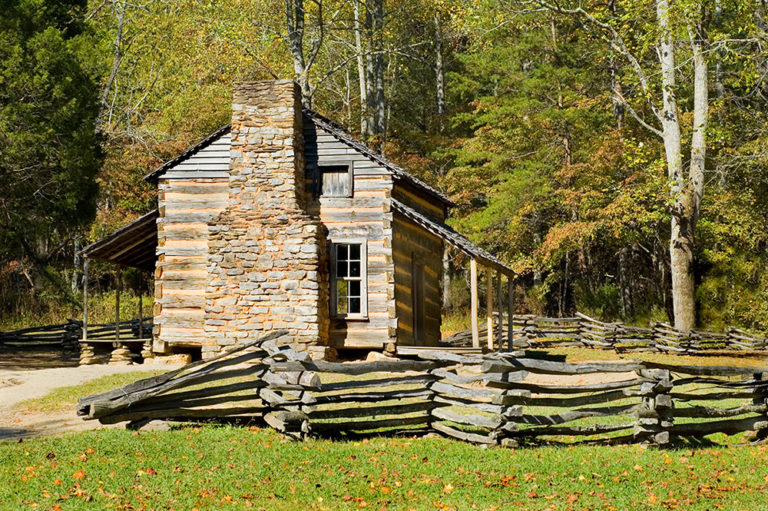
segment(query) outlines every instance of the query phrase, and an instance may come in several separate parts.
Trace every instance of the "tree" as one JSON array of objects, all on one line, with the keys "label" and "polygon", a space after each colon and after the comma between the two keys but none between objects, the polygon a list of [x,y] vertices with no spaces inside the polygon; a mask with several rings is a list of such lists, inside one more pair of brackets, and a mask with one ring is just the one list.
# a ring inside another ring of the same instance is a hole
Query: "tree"
[{"label": "tree", "polygon": [[84,30],[85,0],[60,0],[41,3],[33,0],[10,0],[0,13],[0,190],[0,253],[4,258],[22,255],[38,271],[27,277],[34,288],[38,286],[40,272],[94,217],[97,191],[95,176],[100,164],[100,140],[96,132],[96,118],[98,114],[98,88],[78,57],[81,45],[85,44]]},{"label": "tree", "polygon": [[[669,185],[671,221],[669,248],[673,306],[675,327],[682,330],[690,330],[696,327],[694,270],[695,234],[704,188],[704,177],[707,143],[706,135],[709,117],[708,86],[708,64],[705,52],[708,43],[705,29],[706,7],[701,1],[679,2],[673,10],[668,0],[655,0],[655,18],[650,18],[643,7],[624,6],[634,20],[646,20],[649,33],[656,34],[655,59],[637,53],[617,25],[614,3],[608,12],[599,5],[592,9],[566,4],[551,4],[543,0],[534,0],[540,5],[554,12],[575,16],[596,30],[615,52],[623,58],[634,75],[634,84],[640,89],[643,102],[661,127],[656,127],[627,102],[628,109],[637,122],[663,140]],[[689,41],[693,65],[693,74],[688,76],[693,90],[693,121],[690,131],[690,165],[687,174],[683,169],[682,128],[677,98],[679,77],[683,75],[677,54],[680,40],[684,38]],[[651,83],[653,75],[661,78],[658,84]]]}]

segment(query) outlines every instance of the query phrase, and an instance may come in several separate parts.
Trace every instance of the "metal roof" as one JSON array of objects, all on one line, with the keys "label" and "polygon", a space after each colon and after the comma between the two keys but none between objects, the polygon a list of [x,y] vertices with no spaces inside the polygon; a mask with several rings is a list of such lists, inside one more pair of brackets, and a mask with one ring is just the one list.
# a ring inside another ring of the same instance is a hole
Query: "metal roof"
[{"label": "metal roof", "polygon": [[404,204],[396,199],[392,198],[391,201],[393,210],[401,214],[434,235],[446,241],[470,257],[507,275],[514,276],[515,272],[500,260],[485,250],[476,245],[449,226],[445,224],[432,219],[424,215]]},{"label": "metal roof", "polygon": [[[456,204],[444,194],[415,177],[370,148],[347,131],[343,127],[318,113],[308,109],[304,109],[303,114],[318,127],[328,132],[338,140],[346,144],[379,165],[386,169],[393,175],[394,179],[402,181],[426,193],[447,207],[454,207]],[[210,145],[224,135],[231,131],[231,124],[227,124],[216,131],[178,156],[165,163],[144,177],[145,181],[155,181],[168,170],[193,156]]]},{"label": "metal roof", "polygon": [[123,266],[136,268],[151,271],[155,268],[157,241],[157,226],[158,210],[156,209],[84,248],[80,253],[87,258],[105,261]]}]

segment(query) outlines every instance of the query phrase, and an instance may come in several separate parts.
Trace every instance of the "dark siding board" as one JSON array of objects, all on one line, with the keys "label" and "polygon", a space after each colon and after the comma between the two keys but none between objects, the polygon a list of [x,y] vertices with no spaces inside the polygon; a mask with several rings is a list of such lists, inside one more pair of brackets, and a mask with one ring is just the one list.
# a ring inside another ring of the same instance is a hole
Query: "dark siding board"
[{"label": "dark siding board", "polygon": [[423,317],[424,345],[436,345],[440,337],[441,314],[440,307],[439,279],[442,272],[442,243],[400,215],[395,213],[393,225],[393,258],[395,266],[395,294],[398,322],[397,327],[399,344],[407,345],[414,344],[413,285],[413,263],[411,254],[415,254],[416,263],[423,266]]}]

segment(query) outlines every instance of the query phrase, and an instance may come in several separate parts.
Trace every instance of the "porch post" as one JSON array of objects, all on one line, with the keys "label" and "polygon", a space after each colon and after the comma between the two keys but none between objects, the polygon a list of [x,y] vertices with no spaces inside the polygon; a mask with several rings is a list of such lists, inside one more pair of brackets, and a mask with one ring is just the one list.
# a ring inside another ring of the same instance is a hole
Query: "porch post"
[{"label": "porch post", "polygon": [[88,283],[89,263],[89,259],[85,256],[83,266],[83,310],[82,333],[82,340],[83,342],[87,340],[88,314]]},{"label": "porch post", "polygon": [[471,305],[472,344],[476,348],[480,347],[478,316],[478,311],[479,307],[478,300],[478,276],[477,261],[474,259],[470,259],[470,283]]},{"label": "porch post", "polygon": [[511,275],[507,275],[507,290],[508,298],[507,303],[508,325],[508,332],[507,336],[508,346],[508,351],[513,351],[513,342],[514,338],[513,325],[514,297],[514,283],[513,279]]},{"label": "porch post", "polygon": [[497,271],[497,276],[496,280],[497,288],[497,309],[499,320],[497,328],[498,344],[498,351],[503,351],[503,303],[502,280],[503,274],[499,271]]},{"label": "porch post", "polygon": [[487,345],[489,350],[493,351],[494,347],[494,331],[493,308],[494,304],[493,295],[493,271],[489,266],[486,270],[486,312],[487,334]]},{"label": "porch post", "polygon": [[116,344],[119,344],[120,336],[120,296],[122,285],[122,267],[118,266],[116,280],[116,289],[115,294],[116,298],[115,317],[115,340]]},{"label": "porch post", "polygon": [[138,317],[139,321],[138,328],[138,333],[139,339],[143,339],[143,303],[143,292],[142,288],[143,280],[143,271],[139,270],[138,295]]}]

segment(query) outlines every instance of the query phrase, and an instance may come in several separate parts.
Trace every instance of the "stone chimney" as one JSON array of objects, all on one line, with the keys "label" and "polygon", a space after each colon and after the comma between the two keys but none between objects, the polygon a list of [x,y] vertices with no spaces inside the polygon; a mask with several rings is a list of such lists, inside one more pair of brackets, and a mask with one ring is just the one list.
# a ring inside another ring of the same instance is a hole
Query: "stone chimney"
[{"label": "stone chimney", "polygon": [[305,211],[305,198],[301,95],[299,87],[291,80],[240,83],[235,86],[233,97],[228,207],[210,223],[207,265],[208,278],[205,297],[205,324],[204,357],[210,356],[223,347],[255,338],[270,330],[287,329],[295,340],[292,347],[304,350],[326,344],[328,336],[328,292],[324,240],[320,222]]}]

